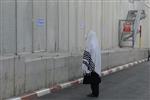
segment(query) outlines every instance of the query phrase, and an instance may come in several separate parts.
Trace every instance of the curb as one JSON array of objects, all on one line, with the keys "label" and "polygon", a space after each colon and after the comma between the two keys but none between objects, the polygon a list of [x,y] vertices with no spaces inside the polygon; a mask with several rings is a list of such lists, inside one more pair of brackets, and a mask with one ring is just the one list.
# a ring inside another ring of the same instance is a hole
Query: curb
[{"label": "curb", "polygon": [[[22,96],[20,97],[8,99],[6,100],[32,100],[37,98],[48,94],[57,92],[65,88],[66,88],[77,85],[81,84],[83,80],[83,78],[78,79],[73,81],[70,81],[66,83],[56,85],[50,88],[44,89],[37,91],[34,92],[27,95]],[[104,76],[117,72],[128,68],[134,66],[134,65],[142,63],[147,61],[147,59],[144,59],[130,63],[120,66],[118,66],[114,68],[109,69],[102,72],[101,75]]]}]

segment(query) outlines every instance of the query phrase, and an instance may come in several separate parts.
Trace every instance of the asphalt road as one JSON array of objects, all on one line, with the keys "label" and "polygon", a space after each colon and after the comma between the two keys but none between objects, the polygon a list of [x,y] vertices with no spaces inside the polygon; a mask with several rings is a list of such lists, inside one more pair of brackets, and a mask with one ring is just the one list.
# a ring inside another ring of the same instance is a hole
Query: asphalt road
[{"label": "asphalt road", "polygon": [[90,93],[90,86],[88,85],[80,85],[68,88],[56,93],[51,94],[38,98],[38,100],[150,100],[150,62],[145,62],[147,63],[143,63],[122,71],[106,76],[102,78],[102,82],[100,86],[100,94],[98,98],[94,98],[86,97],[86,95]]}]

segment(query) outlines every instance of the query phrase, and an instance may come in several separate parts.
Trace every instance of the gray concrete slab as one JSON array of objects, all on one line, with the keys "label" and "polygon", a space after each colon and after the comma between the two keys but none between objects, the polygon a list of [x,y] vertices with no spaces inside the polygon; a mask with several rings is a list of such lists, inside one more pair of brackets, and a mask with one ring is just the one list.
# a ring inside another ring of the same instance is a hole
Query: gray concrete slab
[{"label": "gray concrete slab", "polygon": [[109,58],[109,53],[102,53],[101,58],[102,65],[102,69],[105,69],[109,67],[109,60],[108,62]]},{"label": "gray concrete slab", "polygon": [[[45,51],[46,49],[47,42],[46,39],[47,41],[46,36],[47,36],[46,33],[46,0],[42,0],[42,2],[39,1],[41,0],[33,0],[33,22],[34,20],[33,25],[33,50],[34,52]],[[39,23],[41,19],[43,22],[44,23],[40,25]]]},{"label": "gray concrete slab", "polygon": [[73,80],[76,79],[82,75],[82,69],[81,71],[82,61],[82,56],[80,55],[75,55],[77,56],[72,56],[67,60],[69,60],[68,69],[68,74],[69,80]]},{"label": "gray concrete slab", "polygon": [[52,86],[54,82],[54,70],[53,72],[54,68],[54,59],[52,58],[47,58],[46,61],[46,87]]},{"label": "gray concrete slab", "polygon": [[25,67],[24,58],[20,56],[16,57],[15,56],[14,62],[15,60],[15,67],[14,65],[15,69],[15,76],[14,74],[15,82],[15,95],[19,95],[24,93],[25,91],[24,92],[25,88]]},{"label": "gray concrete slab", "polygon": [[1,31],[0,31],[2,39],[1,37],[1,41],[4,41],[0,44],[2,45],[1,48],[1,54],[3,55],[7,55],[11,54],[9,55],[13,54],[11,55],[15,54],[16,50],[16,43],[15,45],[16,41],[16,14],[15,16],[16,12],[15,7],[16,7],[15,2],[15,0],[2,0],[0,1],[1,3],[0,8],[1,6],[1,10],[0,13],[1,11],[0,18],[1,18],[0,21],[1,25],[0,27]]},{"label": "gray concrete slab", "polygon": [[54,65],[55,63],[54,68],[53,72],[54,70],[54,84],[56,84],[67,81],[68,79],[68,58],[69,60],[68,55],[60,55],[62,56],[54,57]]},{"label": "gray concrete slab", "polygon": [[26,62],[26,69],[25,84],[25,91],[27,92],[31,91],[32,93],[32,91],[40,89],[45,87],[46,85],[46,78],[45,80],[46,76],[46,69],[45,71],[46,67],[46,60],[40,59],[42,60],[37,60]]},{"label": "gray concrete slab", "polygon": [[0,76],[1,84],[0,88],[1,92],[1,96],[2,98],[6,97],[10,97],[14,95],[14,88],[15,84],[14,79],[14,58],[12,57],[8,58],[5,59],[1,60],[0,61],[0,65],[1,67],[0,72],[1,78]]},{"label": "gray concrete slab", "polygon": [[90,89],[88,85],[81,85],[68,88],[56,93],[50,94],[37,99],[40,100],[150,100],[150,80],[149,82],[150,76],[150,62],[146,63],[145,63],[137,65],[136,66],[119,72],[106,76],[102,78],[102,83],[100,86],[100,94],[99,98],[92,98],[86,97],[86,93],[87,95],[90,91]]}]

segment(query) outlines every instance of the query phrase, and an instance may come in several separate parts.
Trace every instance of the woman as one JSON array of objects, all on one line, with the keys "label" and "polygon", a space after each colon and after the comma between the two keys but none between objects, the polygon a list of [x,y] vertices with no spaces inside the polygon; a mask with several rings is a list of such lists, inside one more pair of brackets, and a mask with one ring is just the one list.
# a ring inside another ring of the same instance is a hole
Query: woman
[{"label": "woman", "polygon": [[98,97],[99,95],[99,84],[101,81],[101,51],[96,35],[96,33],[92,31],[90,31],[86,36],[86,45],[85,50],[83,56],[83,60],[82,67],[84,75],[83,84],[90,84],[91,86],[92,93],[87,96],[92,97]]}]

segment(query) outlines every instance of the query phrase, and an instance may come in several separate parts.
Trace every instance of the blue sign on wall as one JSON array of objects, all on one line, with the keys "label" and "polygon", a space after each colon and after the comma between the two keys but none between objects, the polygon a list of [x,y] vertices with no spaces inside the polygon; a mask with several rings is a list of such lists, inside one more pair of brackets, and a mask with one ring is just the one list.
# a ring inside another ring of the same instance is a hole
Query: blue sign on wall
[{"label": "blue sign on wall", "polygon": [[36,20],[36,25],[39,26],[44,26],[45,24],[45,19],[40,18]]}]

